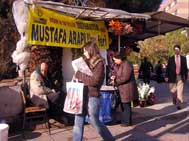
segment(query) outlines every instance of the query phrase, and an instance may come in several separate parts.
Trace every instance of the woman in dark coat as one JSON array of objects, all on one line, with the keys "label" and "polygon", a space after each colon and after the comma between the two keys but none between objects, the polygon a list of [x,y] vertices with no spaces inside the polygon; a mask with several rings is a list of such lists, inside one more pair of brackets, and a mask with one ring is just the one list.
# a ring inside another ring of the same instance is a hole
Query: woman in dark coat
[{"label": "woman in dark coat", "polygon": [[117,86],[120,94],[122,106],[122,113],[121,126],[130,126],[132,123],[132,114],[131,105],[131,101],[137,100],[138,98],[138,94],[137,87],[135,79],[133,65],[129,61],[125,60],[124,61],[124,56],[119,53],[115,53],[113,57],[114,62],[119,66],[118,71],[117,69],[116,75],[111,77],[111,79],[114,81],[114,85]]}]

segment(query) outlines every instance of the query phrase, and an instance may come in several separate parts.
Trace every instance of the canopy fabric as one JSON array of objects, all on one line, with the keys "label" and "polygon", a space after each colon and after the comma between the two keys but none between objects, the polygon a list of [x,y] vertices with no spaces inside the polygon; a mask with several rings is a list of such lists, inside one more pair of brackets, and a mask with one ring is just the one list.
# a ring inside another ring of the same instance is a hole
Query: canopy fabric
[{"label": "canopy fabric", "polygon": [[49,1],[41,1],[29,0],[25,0],[25,2],[29,4],[33,4],[36,6],[40,6],[46,8],[63,13],[63,14],[74,17],[75,18],[91,20],[100,20],[117,19],[146,19],[144,20],[150,19],[150,15],[145,14],[131,13],[127,12],[122,10],[105,8],[95,7],[84,7],[71,5],[67,5],[62,3]]},{"label": "canopy fabric", "polygon": [[168,32],[169,32],[185,27],[189,27],[189,20],[173,15],[162,11],[157,11],[159,12],[145,13],[151,16],[151,19],[147,20],[145,24],[145,28],[143,33],[142,34],[134,35],[128,35],[127,39],[128,37],[131,40],[140,41],[138,40],[143,40],[147,38],[153,37],[159,35],[163,35]]},{"label": "canopy fabric", "polygon": [[34,4],[35,6],[39,6],[56,11],[75,18],[89,20],[95,21],[98,20],[103,20],[105,21],[111,19],[129,20],[134,19],[140,19],[145,20],[145,26],[143,32],[144,33],[136,34],[123,35],[128,39],[134,41],[144,40],[144,39],[152,37],[159,35],[163,35],[168,32],[172,31],[185,27],[189,27],[189,20],[161,11],[148,13],[141,14],[135,13],[130,13],[122,10],[105,8],[95,7],[83,7],[79,6],[67,5],[62,3],[49,1],[41,1],[29,0],[25,0],[26,3],[30,4]]}]

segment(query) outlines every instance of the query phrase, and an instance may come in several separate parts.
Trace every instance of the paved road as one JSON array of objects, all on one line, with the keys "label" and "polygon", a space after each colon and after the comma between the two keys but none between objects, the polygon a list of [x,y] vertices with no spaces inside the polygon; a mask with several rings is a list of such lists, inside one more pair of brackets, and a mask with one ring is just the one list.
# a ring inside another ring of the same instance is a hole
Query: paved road
[{"label": "paved road", "polygon": [[[182,110],[177,110],[175,106],[172,105],[170,95],[168,91],[168,86],[166,83],[158,84],[152,81],[151,85],[154,85],[156,89],[156,104],[151,106],[145,107],[144,108],[138,107],[133,108],[133,126],[129,127],[122,127],[118,124],[114,125],[109,125],[108,127],[116,139],[116,141],[189,141],[189,81],[185,85],[184,94],[185,101]],[[69,141],[72,136],[72,126],[64,127],[65,128],[60,128],[53,126],[52,130],[52,135],[48,135],[47,129],[36,130],[32,132],[27,132],[26,135],[25,140],[32,141]],[[84,140],[93,141],[101,141],[102,139],[94,130],[91,125],[85,125]],[[19,136],[14,138],[10,138],[9,141],[22,141],[23,139]]]}]

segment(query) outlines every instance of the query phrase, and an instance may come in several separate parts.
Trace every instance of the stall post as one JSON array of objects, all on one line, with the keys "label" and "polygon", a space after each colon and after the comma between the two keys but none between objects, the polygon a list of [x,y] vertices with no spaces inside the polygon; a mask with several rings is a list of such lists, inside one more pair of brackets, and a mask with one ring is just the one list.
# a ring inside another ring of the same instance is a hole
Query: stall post
[{"label": "stall post", "polygon": [[118,35],[118,52],[120,52],[120,41],[121,43],[120,39],[120,35]]}]

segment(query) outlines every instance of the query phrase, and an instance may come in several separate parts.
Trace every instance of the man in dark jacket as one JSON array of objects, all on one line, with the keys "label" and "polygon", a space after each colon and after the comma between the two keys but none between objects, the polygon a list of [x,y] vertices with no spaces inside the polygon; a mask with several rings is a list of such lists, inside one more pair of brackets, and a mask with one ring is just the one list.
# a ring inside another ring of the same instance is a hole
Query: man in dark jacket
[{"label": "man in dark jacket", "polygon": [[153,72],[153,68],[152,64],[148,61],[147,57],[144,57],[143,63],[142,61],[139,71],[139,72],[141,75],[144,83],[149,84],[150,82],[151,72]]},{"label": "man in dark jacket", "polygon": [[166,73],[168,80],[170,92],[172,94],[173,102],[174,105],[177,105],[177,109],[181,109],[181,103],[183,103],[183,92],[184,82],[187,78],[187,71],[188,73],[187,66],[186,57],[180,55],[180,46],[175,44],[173,50],[174,48],[175,55],[169,58],[167,68]]}]

